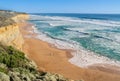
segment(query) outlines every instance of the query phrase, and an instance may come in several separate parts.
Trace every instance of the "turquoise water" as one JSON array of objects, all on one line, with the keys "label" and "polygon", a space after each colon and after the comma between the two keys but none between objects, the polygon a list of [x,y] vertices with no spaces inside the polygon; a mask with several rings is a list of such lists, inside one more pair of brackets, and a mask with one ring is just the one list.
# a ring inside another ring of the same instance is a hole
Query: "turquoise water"
[{"label": "turquoise water", "polygon": [[115,14],[110,15],[102,14],[103,15],[97,14],[99,15],[95,14],[33,14],[38,16],[37,17],[31,18],[30,22],[34,23],[39,31],[42,32],[50,37],[54,39],[63,40],[61,41],[75,42],[87,50],[89,50],[98,54],[109,58],[112,59],[120,61],[120,15],[113,15]]}]

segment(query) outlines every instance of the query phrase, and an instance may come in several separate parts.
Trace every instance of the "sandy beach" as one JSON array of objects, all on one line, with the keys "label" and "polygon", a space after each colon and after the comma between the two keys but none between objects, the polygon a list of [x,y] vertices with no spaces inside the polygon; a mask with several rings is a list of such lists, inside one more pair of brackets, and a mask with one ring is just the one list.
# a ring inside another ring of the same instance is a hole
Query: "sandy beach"
[{"label": "sandy beach", "polygon": [[117,69],[117,67],[112,69],[111,70],[112,66],[107,66],[109,67],[104,68],[100,66],[94,66],[90,67],[90,69],[81,68],[74,65],[67,61],[73,56],[70,53],[71,50],[61,50],[54,47],[46,42],[44,42],[38,39],[34,38],[37,34],[33,32],[32,25],[33,24],[25,24],[20,27],[20,30],[24,38],[25,43],[24,43],[23,47],[23,51],[27,54],[27,56],[37,64],[39,70],[48,71],[48,72],[57,73],[61,74],[68,78],[76,80],[84,79],[82,80],[87,81],[120,81],[120,73],[114,69]]}]

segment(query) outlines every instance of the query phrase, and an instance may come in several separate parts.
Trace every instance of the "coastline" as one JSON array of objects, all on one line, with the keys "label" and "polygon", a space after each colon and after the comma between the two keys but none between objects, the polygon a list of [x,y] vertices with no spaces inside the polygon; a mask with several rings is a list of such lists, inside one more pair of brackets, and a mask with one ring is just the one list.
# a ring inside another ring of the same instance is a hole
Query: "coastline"
[{"label": "coastline", "polygon": [[[72,57],[69,50],[65,51],[67,50],[61,50],[54,47],[49,44],[38,39],[37,39],[33,37],[37,35],[31,30],[33,30],[32,28],[32,24],[27,24],[25,27],[25,25],[20,27],[21,32],[24,38],[25,43],[24,43],[23,47],[23,51],[26,53],[29,58],[35,62],[40,70],[41,70],[57,73],[64,75],[65,77],[77,80],[81,79],[81,78],[85,80],[86,81],[97,81],[95,80],[100,81],[119,81],[120,79],[120,75],[114,74],[109,73],[96,70],[87,69],[78,67],[68,62],[69,58],[71,58]],[[106,78],[106,77],[110,77],[111,78]]]},{"label": "coastline", "polygon": [[[67,50],[65,49],[74,50],[71,53],[73,57],[69,59],[69,62],[79,67],[86,68],[92,65],[97,64],[107,64],[111,65],[118,66],[120,67],[120,62],[114,59],[107,58],[109,57],[109,55],[107,56],[103,56],[105,55],[107,55],[102,53],[97,54],[96,52],[91,51],[88,49],[84,48],[84,46],[81,46],[79,42],[74,42],[76,41],[77,36],[75,39],[72,40],[76,40],[75,41],[72,41],[68,33],[68,37],[69,38],[66,37],[68,39],[63,38],[59,38],[58,36],[58,38],[48,34],[44,32],[42,32],[42,30],[45,31],[42,29],[38,27],[34,27],[37,25],[38,26],[40,26],[36,24],[35,26],[32,26],[32,27],[34,31],[34,32],[38,34],[35,38],[36,38],[45,42],[49,43],[50,45],[56,47],[54,48],[65,50],[63,49]],[[30,15],[30,21],[31,19],[35,20],[33,19],[38,19],[38,20],[42,18],[39,16],[34,15]],[[66,28],[66,30],[70,31],[68,30],[72,31],[72,29]],[[91,40],[89,39],[87,40],[85,40],[89,42],[88,40]],[[51,25],[52,26],[50,22],[49,25]],[[80,28],[76,29],[79,30],[79,29]],[[53,34],[54,36],[54,31]],[[39,30],[41,29],[41,31]],[[57,31],[59,31],[58,29]],[[87,46],[89,46],[88,44]],[[102,55],[100,54],[104,54]],[[53,27],[54,29],[54,26]],[[73,31],[74,33],[74,30]],[[78,37],[79,39],[79,36]]]}]

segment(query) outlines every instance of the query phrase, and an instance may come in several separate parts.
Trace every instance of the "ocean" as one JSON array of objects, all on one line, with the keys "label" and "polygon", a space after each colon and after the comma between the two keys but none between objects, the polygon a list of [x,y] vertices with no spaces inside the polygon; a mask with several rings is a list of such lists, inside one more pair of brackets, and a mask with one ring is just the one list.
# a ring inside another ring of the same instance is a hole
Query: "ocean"
[{"label": "ocean", "polygon": [[34,25],[35,32],[39,34],[36,38],[47,42],[53,44],[60,49],[69,49],[74,50],[76,51],[72,53],[73,57],[68,61],[71,62],[71,63],[81,67],[84,67],[92,65],[101,63],[103,64],[107,64],[120,65],[120,15],[118,14],[77,14],[69,13],[71,14],[65,13],[53,13],[45,14],[47,13],[37,14],[39,13],[35,14],[36,13],[32,14],[31,14],[29,22],[33,23],[35,26]]}]

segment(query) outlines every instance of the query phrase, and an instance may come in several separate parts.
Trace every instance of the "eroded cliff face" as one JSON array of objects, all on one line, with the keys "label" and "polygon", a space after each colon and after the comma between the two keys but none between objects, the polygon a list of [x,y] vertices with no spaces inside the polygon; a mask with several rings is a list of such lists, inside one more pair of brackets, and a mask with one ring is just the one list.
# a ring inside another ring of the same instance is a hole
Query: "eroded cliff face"
[{"label": "eroded cliff face", "polygon": [[21,32],[20,34],[19,25],[21,24],[30,17],[26,14],[20,14],[18,15],[17,15],[11,18],[17,23],[14,23],[14,24],[2,27],[0,27],[0,42],[4,45],[10,45],[18,49],[22,50],[22,46],[24,42],[23,38]]},{"label": "eroded cliff face", "polygon": [[28,19],[29,19],[29,15],[25,14],[20,14],[18,15],[17,15],[11,18],[12,19],[16,22],[19,22],[17,23],[22,22],[23,22]]}]

